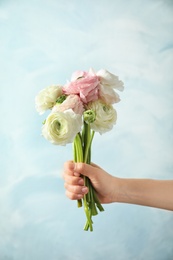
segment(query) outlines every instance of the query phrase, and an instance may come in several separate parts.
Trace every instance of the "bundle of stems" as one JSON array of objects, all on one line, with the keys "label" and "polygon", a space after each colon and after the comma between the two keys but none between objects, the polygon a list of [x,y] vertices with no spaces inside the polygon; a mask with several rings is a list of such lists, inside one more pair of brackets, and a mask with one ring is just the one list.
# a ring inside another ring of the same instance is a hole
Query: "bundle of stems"
[{"label": "bundle of stems", "polygon": [[[94,135],[95,132],[90,128],[90,124],[89,124],[84,121],[83,128],[82,132],[79,132],[76,136],[74,140],[73,145],[74,162],[83,162],[89,164],[91,163],[91,147]],[[96,209],[99,209],[99,211],[104,211],[104,209],[99,201],[95,190],[91,183],[90,179],[86,176],[82,176],[84,180],[84,185],[88,187],[88,193],[81,199],[77,201],[78,207],[82,207],[83,206],[85,212],[86,218],[86,222],[84,228],[85,231],[89,231],[87,230],[93,231],[93,223],[92,216],[94,216],[98,214],[98,210]]]}]

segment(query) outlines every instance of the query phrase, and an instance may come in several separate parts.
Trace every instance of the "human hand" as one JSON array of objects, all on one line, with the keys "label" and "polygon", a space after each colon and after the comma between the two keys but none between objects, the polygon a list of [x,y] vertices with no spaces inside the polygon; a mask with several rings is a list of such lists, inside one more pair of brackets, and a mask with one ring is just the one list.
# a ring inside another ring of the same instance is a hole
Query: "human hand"
[{"label": "human hand", "polygon": [[111,175],[95,164],[76,163],[69,161],[64,164],[64,171],[63,175],[65,182],[64,187],[65,185],[66,193],[67,197],[73,200],[77,200],[83,198],[84,194],[88,194],[88,188],[84,186],[84,181],[81,175],[87,176],[90,180],[97,194],[100,203],[106,203],[117,202],[154,207],[173,211],[173,180],[163,180],[141,179],[134,179],[118,178]]},{"label": "human hand", "polygon": [[71,161],[67,161],[64,165],[64,170],[63,177],[65,181],[64,185],[66,190],[66,196],[71,199],[73,200],[77,200],[83,198],[84,194],[88,194],[88,188],[84,186],[84,179],[83,181],[82,175],[87,176],[90,180],[97,193],[97,196],[101,204],[102,203],[107,203],[116,202],[118,198],[118,186],[119,178],[117,178],[111,175],[95,164],[91,164],[91,165],[83,163],[75,163]]}]

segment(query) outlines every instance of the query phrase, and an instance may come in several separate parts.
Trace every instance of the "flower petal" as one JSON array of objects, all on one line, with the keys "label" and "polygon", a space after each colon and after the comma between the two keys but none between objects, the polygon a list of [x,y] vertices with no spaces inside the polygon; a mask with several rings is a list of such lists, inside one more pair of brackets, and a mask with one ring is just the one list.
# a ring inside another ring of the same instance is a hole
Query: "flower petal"
[{"label": "flower petal", "polygon": [[102,85],[110,86],[111,87],[116,89],[120,91],[123,91],[124,89],[124,84],[123,82],[119,80],[118,76],[115,75],[111,73],[104,69],[102,69],[100,70],[96,73],[99,78]]}]

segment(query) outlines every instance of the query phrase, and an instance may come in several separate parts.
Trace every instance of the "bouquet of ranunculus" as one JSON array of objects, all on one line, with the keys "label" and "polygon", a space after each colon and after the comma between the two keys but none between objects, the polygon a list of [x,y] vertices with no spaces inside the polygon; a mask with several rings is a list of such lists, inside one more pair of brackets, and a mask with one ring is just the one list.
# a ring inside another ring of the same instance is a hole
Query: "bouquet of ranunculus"
[{"label": "bouquet of ranunculus", "polygon": [[[114,124],[116,123],[117,115],[116,111],[112,105],[120,101],[118,94],[114,91],[116,90],[123,91],[123,82],[118,79],[118,77],[103,69],[100,70],[96,73],[92,68],[88,71],[76,71],[72,76],[71,81],[64,85],[49,86],[41,91],[36,97],[36,109],[41,114],[50,108],[51,112],[43,123],[42,131],[42,135],[53,144],[60,145],[65,145],[68,143],[73,143],[74,162],[80,162],[91,163],[91,146],[95,131],[102,134],[112,129]],[[90,181],[87,177],[83,176],[85,185],[89,188],[89,192],[82,200],[78,200],[78,207],[82,207],[83,205],[86,216],[86,223],[83,229],[93,231],[93,225],[92,216],[98,215],[98,210],[103,211],[104,210],[97,197],[97,195]]]}]

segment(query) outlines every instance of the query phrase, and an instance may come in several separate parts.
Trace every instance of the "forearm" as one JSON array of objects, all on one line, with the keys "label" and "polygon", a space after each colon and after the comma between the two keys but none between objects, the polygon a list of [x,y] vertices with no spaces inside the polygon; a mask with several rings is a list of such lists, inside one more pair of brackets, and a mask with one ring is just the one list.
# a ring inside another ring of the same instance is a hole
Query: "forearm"
[{"label": "forearm", "polygon": [[125,203],[135,204],[140,205],[153,207],[165,209],[169,210],[173,210],[173,180],[169,181],[170,180],[163,180],[141,179],[120,179],[120,184],[118,198],[118,202]]}]

